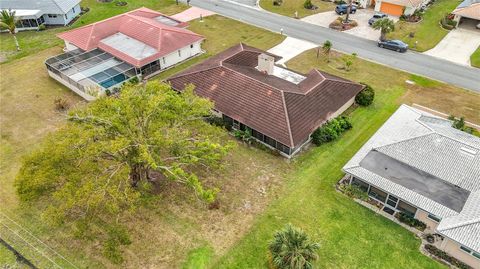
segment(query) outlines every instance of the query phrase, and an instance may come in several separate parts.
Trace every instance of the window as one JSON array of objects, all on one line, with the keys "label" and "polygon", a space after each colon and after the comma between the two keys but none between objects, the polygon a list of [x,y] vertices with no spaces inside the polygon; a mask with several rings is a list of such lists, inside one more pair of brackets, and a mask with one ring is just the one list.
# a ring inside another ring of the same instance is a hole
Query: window
[{"label": "window", "polygon": [[190,48],[193,48],[194,47],[192,43],[190,46]]},{"label": "window", "polygon": [[65,14],[65,19],[68,19],[67,14]]},{"label": "window", "polygon": [[432,214],[430,214],[429,213],[428,218],[435,221],[436,222],[440,222],[441,220],[442,219]]},{"label": "window", "polygon": [[264,142],[269,145],[275,148],[276,148],[276,140],[273,139],[265,135],[264,138]]},{"label": "window", "polygon": [[394,208],[396,208],[398,200],[398,198],[394,196],[390,195],[388,195],[387,204]]},{"label": "window", "polygon": [[165,57],[162,57],[162,61],[165,66],[166,62]]},{"label": "window", "polygon": [[383,210],[385,212],[391,215],[392,215],[396,212],[394,210],[388,207],[384,207]]},{"label": "window", "polygon": [[461,247],[459,248],[465,252],[469,253],[469,255],[472,251],[469,249],[463,246],[459,246]]},{"label": "window", "polygon": [[474,251],[472,255],[477,258],[480,259],[480,253],[475,252]]},{"label": "window", "polygon": [[181,50],[178,50],[178,56],[181,57]]},{"label": "window", "polygon": [[359,188],[365,192],[367,192],[369,187],[370,186],[366,183],[356,178],[355,177],[352,181],[352,185],[359,187]]},{"label": "window", "polygon": [[55,14],[48,14],[48,17],[51,18],[57,18],[57,15]]},{"label": "window", "polygon": [[412,217],[414,217],[417,209],[414,207],[400,200],[398,203],[397,208],[399,210],[403,212]]},{"label": "window", "polygon": [[374,198],[384,203],[386,199],[387,195],[388,194],[372,186],[370,189],[369,195]]},{"label": "window", "polygon": [[240,124],[237,120],[233,120],[233,129],[239,130],[238,129],[240,128]]}]

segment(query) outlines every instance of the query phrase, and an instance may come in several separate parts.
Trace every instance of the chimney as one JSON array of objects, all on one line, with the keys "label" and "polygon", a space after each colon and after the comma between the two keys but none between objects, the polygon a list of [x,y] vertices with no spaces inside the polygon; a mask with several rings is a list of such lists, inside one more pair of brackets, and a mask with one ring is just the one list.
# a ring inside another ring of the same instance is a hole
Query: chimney
[{"label": "chimney", "polygon": [[274,57],[270,56],[266,54],[263,53],[258,56],[258,70],[261,72],[268,73],[266,74],[271,75],[273,74],[274,66],[274,61],[275,61]]}]

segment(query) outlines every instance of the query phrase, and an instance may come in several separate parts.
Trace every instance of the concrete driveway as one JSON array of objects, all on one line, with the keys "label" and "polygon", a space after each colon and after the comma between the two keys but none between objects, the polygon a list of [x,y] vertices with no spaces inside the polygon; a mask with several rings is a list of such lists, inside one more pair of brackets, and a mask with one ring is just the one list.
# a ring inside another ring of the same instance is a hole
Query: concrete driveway
[{"label": "concrete driveway", "polygon": [[216,14],[215,13],[211,11],[202,9],[197,7],[190,7],[190,8],[184,11],[171,16],[172,18],[185,22],[200,18],[200,16],[204,17],[212,15]]},{"label": "concrete driveway", "polygon": [[[371,9],[358,9],[355,14],[351,14],[350,18],[358,22],[358,26],[351,29],[343,32],[359,37],[367,39],[376,41],[379,39],[380,33],[379,31],[375,30],[370,26],[368,24],[368,20],[372,17],[375,12]],[[324,27],[328,28],[330,23],[340,16],[333,11],[329,11],[327,12],[319,13],[314,15],[308,16],[302,19],[303,21]],[[396,17],[390,16],[388,17],[396,22],[400,18]]]},{"label": "concrete driveway", "polygon": [[459,28],[449,32],[434,48],[425,52],[425,54],[460,64],[470,66],[470,57],[473,52],[480,46],[480,30],[473,30],[467,29]]},{"label": "concrete driveway", "polygon": [[284,63],[305,51],[319,46],[309,41],[307,41],[290,37],[287,37],[283,42],[272,48],[267,51],[271,53],[282,57],[283,58],[276,62],[278,64],[284,65]]}]

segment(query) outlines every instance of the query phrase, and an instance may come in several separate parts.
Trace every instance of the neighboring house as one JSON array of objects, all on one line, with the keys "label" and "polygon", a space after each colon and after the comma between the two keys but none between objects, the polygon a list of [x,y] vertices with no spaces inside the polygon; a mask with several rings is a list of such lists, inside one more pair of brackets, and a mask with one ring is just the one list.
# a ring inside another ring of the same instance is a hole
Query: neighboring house
[{"label": "neighboring house", "polygon": [[208,98],[214,102],[216,114],[224,119],[233,129],[244,130],[250,130],[253,137],[272,148],[276,149],[287,157],[293,156],[302,146],[309,142],[311,133],[328,120],[339,115],[352,105],[356,95],[364,88],[360,84],[316,70],[311,71],[305,75],[275,65],[275,61],[280,59],[280,57],[243,44],[239,44],[224,51],[219,54],[168,79],[174,89],[181,91],[189,84],[194,84],[196,93],[200,96]]},{"label": "neighboring house", "polygon": [[403,104],[355,155],[342,169],[349,177],[350,183],[358,186],[372,198],[382,203],[382,211],[393,215],[397,212],[404,212],[427,224],[427,229],[445,238],[436,246],[474,268],[480,268],[480,138],[474,136],[451,127],[452,122],[415,109]]},{"label": "neighboring house", "polygon": [[80,0],[0,0],[0,10],[10,9],[16,11],[16,16],[19,20],[17,24],[17,30],[21,31],[24,30],[37,30],[40,25],[59,25],[64,26],[70,23],[70,22],[81,13]]},{"label": "neighboring house", "polygon": [[417,10],[421,8],[429,0],[376,0],[375,3],[375,11],[380,12],[391,15],[396,16],[407,15],[405,16],[411,15]]},{"label": "neighboring house", "polygon": [[159,73],[163,70],[202,53],[201,44],[205,37],[183,28],[187,24],[146,8],[141,8],[102,21],[59,34],[58,37],[64,40],[66,53],[52,57],[46,60],[46,65],[50,76],[74,91],[87,100],[93,100],[99,95],[116,90],[127,80],[140,76],[144,78]]},{"label": "neighboring house", "polygon": [[464,20],[468,19],[476,21],[475,24],[476,25],[480,24],[480,0],[465,0],[451,13],[455,15],[455,20],[457,21],[457,25],[463,21]]}]

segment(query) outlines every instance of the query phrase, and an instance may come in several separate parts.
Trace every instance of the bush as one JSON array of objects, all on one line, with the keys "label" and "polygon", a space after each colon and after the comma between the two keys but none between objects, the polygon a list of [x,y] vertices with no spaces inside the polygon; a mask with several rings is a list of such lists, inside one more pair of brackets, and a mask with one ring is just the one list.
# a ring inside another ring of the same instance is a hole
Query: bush
[{"label": "bush", "polygon": [[399,221],[417,229],[421,231],[425,230],[426,228],[426,224],[423,222],[415,218],[408,214],[403,212],[399,212],[396,216]]},{"label": "bush", "polygon": [[357,186],[350,184],[344,184],[346,185],[342,185],[340,188],[347,196],[359,199],[365,201],[369,199],[368,194]]},{"label": "bush", "polygon": [[374,100],[375,94],[375,92],[372,87],[366,84],[362,84],[366,87],[355,97],[355,102],[360,105],[363,106],[368,106],[372,104]]},{"label": "bush", "polygon": [[38,29],[39,31],[43,31],[47,29],[46,28],[45,24],[40,24],[42,25],[39,25]]},{"label": "bush", "polygon": [[473,268],[466,264],[451,256],[447,253],[430,244],[426,244],[428,245],[425,245],[425,250],[426,250],[431,254],[445,261],[458,268],[463,269],[473,269]]},{"label": "bush", "polygon": [[311,9],[313,8],[313,4],[312,4],[311,0],[305,0],[304,4],[304,8],[307,9]]},{"label": "bush", "polygon": [[470,134],[472,134],[474,133],[474,129],[471,127],[465,125],[465,122],[464,117],[456,118],[455,116],[451,115],[450,115],[448,119],[452,121],[452,125],[450,125],[454,128]]},{"label": "bush", "polygon": [[273,0],[273,5],[276,6],[281,6],[283,4],[283,0]]},{"label": "bush", "polygon": [[319,145],[336,140],[343,132],[352,128],[352,124],[350,122],[347,117],[341,116],[343,117],[336,118],[326,122],[324,125],[314,131],[312,135],[312,141],[315,145]]},{"label": "bush", "polygon": [[337,5],[345,4],[347,3],[343,0],[336,0],[333,2]]},{"label": "bush", "polygon": [[64,111],[69,109],[70,105],[67,99],[60,97],[58,97],[54,99],[54,105],[56,110],[59,111]]}]

